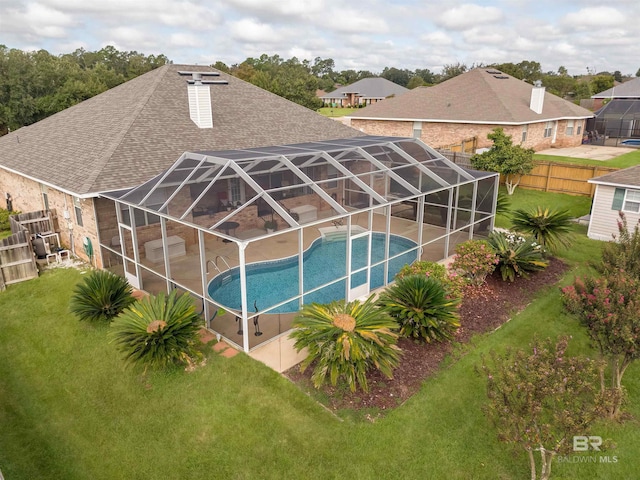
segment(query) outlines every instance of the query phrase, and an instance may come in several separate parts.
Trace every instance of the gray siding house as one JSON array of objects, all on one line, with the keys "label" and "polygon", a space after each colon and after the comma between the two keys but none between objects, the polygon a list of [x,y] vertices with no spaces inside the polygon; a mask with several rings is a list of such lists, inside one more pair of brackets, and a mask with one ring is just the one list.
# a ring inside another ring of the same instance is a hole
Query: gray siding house
[{"label": "gray siding house", "polygon": [[618,235],[618,228],[619,212],[624,212],[630,229],[633,229],[640,219],[640,166],[635,166],[626,169],[614,172],[589,180],[589,182],[595,184],[596,188],[594,196],[588,230],[588,237],[593,239],[609,241],[614,239],[613,235]]}]

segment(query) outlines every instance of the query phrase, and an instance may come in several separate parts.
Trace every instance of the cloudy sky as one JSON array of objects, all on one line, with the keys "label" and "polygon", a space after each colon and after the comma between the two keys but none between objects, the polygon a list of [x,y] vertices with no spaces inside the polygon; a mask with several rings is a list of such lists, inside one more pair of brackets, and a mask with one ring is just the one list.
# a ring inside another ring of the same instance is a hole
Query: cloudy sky
[{"label": "cloudy sky", "polygon": [[352,69],[379,72],[386,66],[411,69],[428,68],[438,74],[443,65],[460,62],[465,64],[539,61],[544,71],[555,71],[562,65],[572,74],[585,74],[589,71],[616,71],[634,75],[640,67],[640,0],[620,0],[605,2],[598,0],[473,0],[468,2],[451,0],[44,0],[0,0],[0,44],[24,50],[45,49],[54,54],[69,53],[80,47],[93,51],[110,44],[121,50],[134,50],[147,54],[166,54],[174,63],[207,64],[222,61],[229,65],[264,54],[312,60],[317,57],[334,59],[337,70]]}]

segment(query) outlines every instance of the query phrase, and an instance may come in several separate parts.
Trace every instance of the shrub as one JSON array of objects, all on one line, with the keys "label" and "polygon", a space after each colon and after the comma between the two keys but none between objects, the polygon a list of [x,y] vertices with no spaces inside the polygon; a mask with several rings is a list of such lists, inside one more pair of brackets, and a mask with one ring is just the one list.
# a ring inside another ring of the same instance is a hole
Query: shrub
[{"label": "shrub", "polygon": [[460,325],[458,310],[459,299],[447,298],[445,287],[436,279],[431,277],[419,275],[411,275],[400,279],[393,285],[387,288],[379,297],[378,305],[399,323],[401,336],[424,340],[429,343],[435,341],[451,340]]},{"label": "shrub", "polygon": [[485,282],[486,277],[494,271],[498,260],[496,255],[487,241],[483,240],[469,240],[456,246],[454,260],[451,266],[452,270],[459,273],[463,276],[473,285],[480,285]]},{"label": "shrub", "polygon": [[512,222],[513,228],[517,231],[532,235],[545,251],[548,250],[553,252],[557,251],[560,247],[566,247],[570,244],[568,237],[571,232],[572,228],[571,214],[566,210],[562,211],[555,210],[551,211],[547,208],[538,207],[532,210],[516,210],[512,215]]},{"label": "shrub", "polygon": [[289,336],[296,341],[294,346],[299,351],[307,347],[309,354],[300,367],[303,372],[313,363],[312,382],[317,389],[329,378],[334,387],[339,380],[345,381],[352,392],[358,386],[367,392],[368,388],[366,374],[371,368],[376,368],[388,378],[392,378],[393,370],[399,363],[400,351],[396,344],[398,336],[393,330],[397,328],[397,323],[384,312],[378,309],[371,298],[363,303],[356,301],[348,303],[344,301],[334,302],[326,305],[313,303],[305,305],[292,323],[295,329]]},{"label": "shrub", "polygon": [[144,299],[129,307],[112,323],[110,335],[111,339],[125,355],[128,364],[142,364],[146,367],[160,368],[175,364],[191,364],[202,355],[197,349],[199,342],[198,333],[202,322],[195,310],[192,298],[186,293],[179,296],[175,289],[169,296],[162,293]]},{"label": "shrub", "polygon": [[5,209],[0,209],[0,231],[8,231],[11,229],[9,219],[10,216],[15,214],[19,214],[21,212],[13,211],[9,211]]},{"label": "shrub", "polygon": [[492,232],[489,237],[488,242],[496,253],[498,259],[497,268],[501,274],[502,280],[514,281],[517,276],[527,277],[529,272],[543,270],[548,266],[548,263],[543,257],[541,246],[534,242],[522,236],[512,233]]},{"label": "shrub", "polygon": [[463,295],[463,291],[465,284],[464,278],[449,270],[443,265],[435,262],[423,261],[417,261],[412,264],[403,266],[401,270],[395,276],[395,281],[410,275],[422,275],[428,277],[434,278],[441,282],[447,293],[447,298],[460,299]]},{"label": "shrub", "polygon": [[70,311],[82,320],[110,322],[136,300],[132,295],[132,287],[125,279],[106,270],[93,270],[76,287],[70,301]]},{"label": "shrub", "polygon": [[608,242],[603,246],[602,257],[603,270],[610,272],[623,270],[636,279],[640,279],[640,229],[638,223],[634,226],[633,233],[629,231],[627,219],[623,212],[619,212],[619,218],[617,223],[618,229],[618,235],[613,236],[614,242]]}]

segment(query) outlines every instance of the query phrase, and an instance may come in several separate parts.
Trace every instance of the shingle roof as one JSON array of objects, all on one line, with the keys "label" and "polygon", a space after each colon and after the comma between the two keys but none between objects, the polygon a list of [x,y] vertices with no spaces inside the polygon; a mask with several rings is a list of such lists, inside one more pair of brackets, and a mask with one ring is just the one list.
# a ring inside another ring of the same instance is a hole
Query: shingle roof
[{"label": "shingle roof", "polygon": [[639,165],[620,170],[587,180],[589,183],[611,185],[617,186],[640,187],[640,165]]},{"label": "shingle roof", "polygon": [[222,73],[220,78],[228,81],[228,85],[210,85],[214,127],[209,129],[200,129],[190,120],[186,78],[178,75],[177,71],[216,71],[203,66],[165,65],[34,124],[17,130],[0,138],[0,166],[50,185],[79,195],[83,195],[138,185],[169,167],[186,151],[237,149],[359,136],[364,134],[358,131],[241,80]]},{"label": "shingle roof", "polygon": [[477,68],[432,87],[418,87],[401,96],[368,106],[350,118],[421,121],[493,124],[522,124],[562,118],[578,119],[593,117],[592,112],[547,92],[544,95],[544,106],[541,114],[535,113],[530,107],[532,85],[492,69]]},{"label": "shingle roof", "polygon": [[640,98],[640,77],[638,77],[615,86],[614,87],[594,95],[590,98]]},{"label": "shingle roof", "polygon": [[325,94],[321,98],[326,99],[345,98],[347,93],[356,93],[359,97],[366,98],[385,98],[391,95],[399,96],[409,91],[408,89],[386,79],[379,77],[372,77],[360,80],[349,85],[341,87],[332,92]]}]

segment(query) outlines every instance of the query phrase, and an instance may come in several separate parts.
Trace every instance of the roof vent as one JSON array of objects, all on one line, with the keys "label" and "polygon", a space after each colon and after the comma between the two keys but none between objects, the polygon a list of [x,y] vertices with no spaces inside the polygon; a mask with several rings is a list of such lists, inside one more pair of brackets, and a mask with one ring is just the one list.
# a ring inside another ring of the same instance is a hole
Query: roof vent
[{"label": "roof vent", "polygon": [[530,107],[531,110],[538,114],[541,114],[543,109],[545,89],[542,85],[538,79],[534,85],[531,92]]},{"label": "roof vent", "polygon": [[201,72],[179,71],[179,75],[190,75],[192,78],[187,80],[188,86],[188,98],[190,117],[193,122],[200,128],[213,128],[213,123],[210,89],[209,85],[214,84],[228,84],[227,80],[210,80],[205,77],[216,77],[220,75],[218,72]]}]

